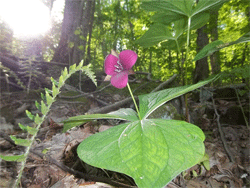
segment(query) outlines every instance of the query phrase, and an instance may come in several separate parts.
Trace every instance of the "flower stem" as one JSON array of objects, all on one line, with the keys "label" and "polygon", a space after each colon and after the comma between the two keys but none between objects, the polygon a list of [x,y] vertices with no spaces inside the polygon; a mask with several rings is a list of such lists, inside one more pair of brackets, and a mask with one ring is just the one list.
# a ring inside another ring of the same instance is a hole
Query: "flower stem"
[{"label": "flower stem", "polygon": [[129,83],[127,83],[127,86],[131,96],[135,105],[136,110],[138,114],[139,119],[141,120],[141,119],[138,107],[133,95],[133,94],[129,85]]}]

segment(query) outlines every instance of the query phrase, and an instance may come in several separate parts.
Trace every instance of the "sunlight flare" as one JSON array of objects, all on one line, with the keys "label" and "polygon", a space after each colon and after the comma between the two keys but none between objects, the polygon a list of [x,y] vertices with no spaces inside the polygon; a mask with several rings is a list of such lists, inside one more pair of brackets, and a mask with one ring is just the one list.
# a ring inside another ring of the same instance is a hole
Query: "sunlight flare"
[{"label": "sunlight flare", "polygon": [[9,24],[9,26],[13,29],[15,37],[26,37],[37,36],[37,35],[45,33],[50,27],[50,16],[48,7],[45,6],[41,1],[37,0],[22,0],[24,1],[16,0],[9,0],[7,1],[0,1],[0,16],[3,20]]}]

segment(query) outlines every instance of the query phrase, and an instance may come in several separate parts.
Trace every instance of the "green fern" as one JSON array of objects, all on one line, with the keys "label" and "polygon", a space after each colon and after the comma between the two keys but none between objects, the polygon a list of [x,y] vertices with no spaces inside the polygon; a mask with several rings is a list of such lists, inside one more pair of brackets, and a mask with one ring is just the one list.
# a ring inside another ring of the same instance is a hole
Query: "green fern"
[{"label": "green fern", "polygon": [[86,66],[85,66],[83,70],[83,71],[93,82],[97,87],[96,75],[95,77],[95,75],[91,68],[93,66],[90,64]]},{"label": "green fern", "polygon": [[32,113],[27,110],[26,109],[26,114],[31,120],[35,122],[36,126],[37,127],[33,127],[25,126],[19,123],[19,127],[23,130],[29,133],[30,137],[26,139],[15,138],[17,137],[11,135],[11,139],[16,143],[14,144],[18,145],[27,147],[25,152],[21,155],[15,155],[10,156],[0,155],[0,158],[7,161],[12,161],[21,162],[21,168],[20,170],[16,181],[14,187],[18,187],[26,162],[29,152],[34,141],[36,137],[40,127],[49,111],[52,104],[55,100],[57,96],[60,92],[61,87],[64,85],[66,80],[73,74],[77,71],[84,71],[96,85],[96,81],[94,73],[90,68],[90,65],[86,66],[83,66],[83,60],[77,67],[74,63],[74,65],[70,66],[69,71],[66,67],[62,72],[62,73],[59,79],[59,81],[57,81],[52,78],[51,77],[52,86],[52,90],[45,88],[45,95],[41,94],[42,99],[40,104],[36,101],[35,105],[39,111],[41,111],[42,115],[41,117],[37,114],[33,115]]},{"label": "green fern", "polygon": [[0,61],[0,69],[2,69],[4,73],[5,74],[9,73],[9,75],[13,77],[16,81],[18,85],[24,89],[26,89],[26,87],[22,81],[20,79],[15,72],[11,70],[7,67],[3,65],[2,64]]}]

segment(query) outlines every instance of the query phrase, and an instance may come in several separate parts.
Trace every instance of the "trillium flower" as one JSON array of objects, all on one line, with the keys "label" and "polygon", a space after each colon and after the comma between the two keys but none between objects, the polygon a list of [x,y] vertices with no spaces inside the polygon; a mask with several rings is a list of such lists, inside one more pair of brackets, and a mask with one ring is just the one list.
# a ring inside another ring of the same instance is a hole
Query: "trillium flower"
[{"label": "trillium flower", "polygon": [[108,55],[105,60],[104,65],[105,72],[107,75],[105,79],[105,81],[110,80],[112,85],[117,88],[121,89],[125,87],[127,87],[126,86],[128,82],[128,75],[134,73],[132,69],[132,67],[135,63],[137,59],[137,55],[134,51],[130,50],[125,50],[123,51],[119,54],[113,50],[111,50],[111,54]]}]

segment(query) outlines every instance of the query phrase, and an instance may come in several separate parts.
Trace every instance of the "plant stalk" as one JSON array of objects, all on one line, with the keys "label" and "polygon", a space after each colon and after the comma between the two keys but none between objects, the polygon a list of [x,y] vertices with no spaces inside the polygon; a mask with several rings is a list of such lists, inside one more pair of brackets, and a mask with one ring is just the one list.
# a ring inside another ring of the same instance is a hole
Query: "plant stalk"
[{"label": "plant stalk", "polygon": [[133,95],[133,94],[129,85],[129,83],[127,83],[127,86],[131,96],[135,105],[136,110],[138,114],[139,119],[141,120],[141,119],[138,107]]}]

